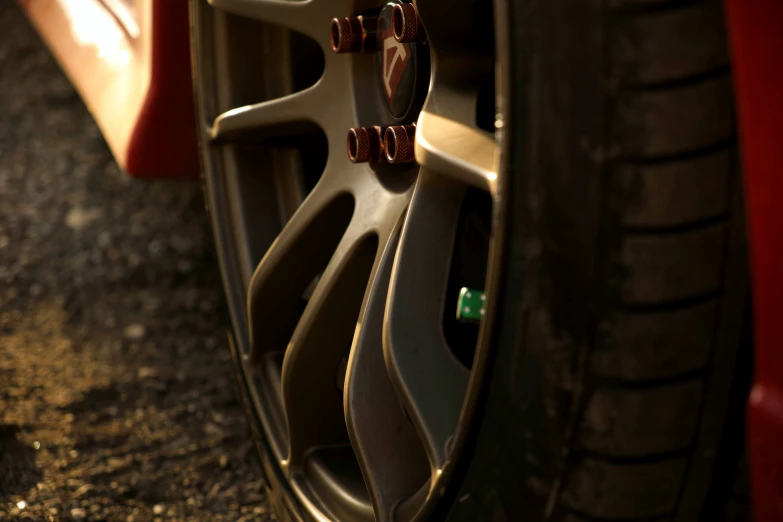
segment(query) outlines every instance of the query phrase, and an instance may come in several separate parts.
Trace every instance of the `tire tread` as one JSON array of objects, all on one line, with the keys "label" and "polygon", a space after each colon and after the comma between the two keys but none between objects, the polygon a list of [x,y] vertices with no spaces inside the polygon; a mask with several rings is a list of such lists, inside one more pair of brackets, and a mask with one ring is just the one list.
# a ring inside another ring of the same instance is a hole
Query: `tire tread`
[{"label": "tire tread", "polygon": [[598,318],[598,328],[588,360],[587,391],[572,447],[577,460],[566,477],[559,501],[570,511],[563,520],[574,522],[613,520],[638,521],[668,520],[675,513],[688,471],[708,387],[724,281],[724,260],[731,218],[730,187],[737,174],[732,90],[721,1],[717,0],[608,0],[609,23],[610,95],[608,150],[609,205],[616,207],[617,259],[608,274],[609,288],[617,288],[619,301]]}]

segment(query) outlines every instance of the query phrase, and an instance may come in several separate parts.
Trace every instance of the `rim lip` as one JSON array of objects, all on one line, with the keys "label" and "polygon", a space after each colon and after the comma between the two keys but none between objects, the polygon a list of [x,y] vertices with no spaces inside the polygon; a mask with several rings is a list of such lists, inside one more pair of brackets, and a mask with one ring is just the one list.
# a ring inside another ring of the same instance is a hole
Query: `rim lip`
[{"label": "rim lip", "polygon": [[[246,353],[249,342],[248,320],[241,307],[244,303],[240,270],[231,261],[236,250],[231,221],[226,213],[227,197],[225,183],[208,174],[216,170],[216,156],[209,153],[210,141],[205,117],[208,111],[198,74],[201,69],[197,64],[202,58],[197,40],[202,38],[199,14],[203,9],[202,0],[191,0],[190,9],[193,87],[195,96],[202,183],[205,190],[221,274],[232,326],[227,333],[232,356],[236,366],[241,398],[267,478],[287,493],[280,498],[270,494],[270,499],[277,508],[283,508],[298,520],[304,520],[302,508],[319,522],[333,522],[332,518],[317,507],[322,503],[313,497],[302,478],[295,475],[287,477],[271,444],[272,432],[269,416],[260,399],[258,387],[248,369]],[[487,312],[480,326],[474,360],[458,423],[453,436],[454,442],[451,465],[445,466],[437,482],[441,487],[430,487],[430,492],[415,513],[412,522],[422,521],[435,513],[445,517],[461,485],[459,478],[465,474],[473,452],[472,442],[481,427],[475,420],[479,415],[485,400],[488,368],[492,360],[496,328],[496,311],[499,301],[500,283],[505,271],[506,220],[507,206],[505,173],[511,155],[506,138],[508,122],[494,134],[499,148],[498,185],[493,199],[492,216],[492,229],[487,266],[486,288],[488,299]],[[494,15],[496,89],[496,112],[503,122],[509,111],[505,108],[511,92],[508,76],[500,74],[509,64],[510,29],[503,23],[507,0],[493,0]]]}]

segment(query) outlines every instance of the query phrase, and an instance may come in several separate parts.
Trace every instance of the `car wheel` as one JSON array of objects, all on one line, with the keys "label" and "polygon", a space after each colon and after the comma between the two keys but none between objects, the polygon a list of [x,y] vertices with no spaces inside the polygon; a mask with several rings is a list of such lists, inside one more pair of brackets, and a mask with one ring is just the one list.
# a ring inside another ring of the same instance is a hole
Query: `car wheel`
[{"label": "car wheel", "polygon": [[243,396],[279,517],[286,520],[679,520],[722,515],[740,452],[742,407],[750,359],[746,328],[747,276],[730,78],[720,1],[515,1],[371,1],[193,0],[192,7],[194,66],[204,178],[232,325],[232,347]]}]

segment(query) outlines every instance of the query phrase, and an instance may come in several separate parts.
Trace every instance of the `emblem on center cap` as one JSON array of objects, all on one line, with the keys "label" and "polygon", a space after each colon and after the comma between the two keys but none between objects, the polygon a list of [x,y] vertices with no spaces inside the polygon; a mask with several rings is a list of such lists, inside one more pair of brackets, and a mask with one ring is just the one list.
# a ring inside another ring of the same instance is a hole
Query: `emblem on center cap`
[{"label": "emblem on center cap", "polygon": [[417,93],[417,74],[418,60],[416,44],[398,42],[395,38],[392,26],[392,19],[394,8],[397,2],[388,2],[383,8],[379,16],[377,29],[379,53],[378,65],[380,81],[380,89],[386,104],[386,110],[395,119],[400,120],[408,114],[414,103],[414,99]]},{"label": "emblem on center cap", "polygon": [[387,30],[382,34],[383,42],[383,57],[382,62],[383,74],[383,81],[388,103],[391,108],[403,73],[411,55],[409,44],[400,43],[396,41],[391,30]]}]

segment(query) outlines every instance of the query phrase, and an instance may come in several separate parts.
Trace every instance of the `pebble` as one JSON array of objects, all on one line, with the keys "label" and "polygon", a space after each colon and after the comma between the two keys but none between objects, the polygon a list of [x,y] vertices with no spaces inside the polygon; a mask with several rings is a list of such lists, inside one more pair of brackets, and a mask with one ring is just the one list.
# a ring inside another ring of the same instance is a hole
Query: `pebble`
[{"label": "pebble", "polygon": [[111,234],[107,231],[103,231],[98,235],[97,244],[98,246],[103,248],[108,247],[111,243]]},{"label": "pebble", "polygon": [[165,509],[164,505],[160,504],[156,504],[153,508],[153,513],[156,515],[160,515],[164,513]]},{"label": "pebble", "polygon": [[77,230],[83,229],[92,222],[101,217],[102,213],[100,209],[94,208],[85,209],[81,207],[72,207],[66,215],[65,219],[67,227]]},{"label": "pebble", "polygon": [[71,517],[74,521],[80,521],[85,520],[87,515],[85,510],[81,508],[73,508],[75,509],[71,509],[70,513]]},{"label": "pebble", "polygon": [[148,244],[147,249],[150,254],[155,255],[161,252],[163,245],[161,241],[157,240],[153,240]]},{"label": "pebble", "polygon": [[188,274],[193,271],[194,267],[193,262],[184,258],[177,263],[177,271],[183,274]]},{"label": "pebble", "polygon": [[140,340],[144,338],[146,334],[146,329],[143,324],[136,323],[127,326],[123,332],[124,337],[132,341],[136,341]]},{"label": "pebble", "polygon": [[85,484],[79,488],[73,493],[73,497],[77,499],[79,499],[85,496],[93,490],[95,488],[90,484]]},{"label": "pebble", "polygon": [[142,380],[152,378],[157,375],[157,371],[155,368],[147,367],[140,367],[137,371],[137,379]]},{"label": "pebble", "polygon": [[108,459],[107,464],[110,469],[115,470],[119,468],[121,468],[126,464],[126,460],[122,458],[113,457]]}]

